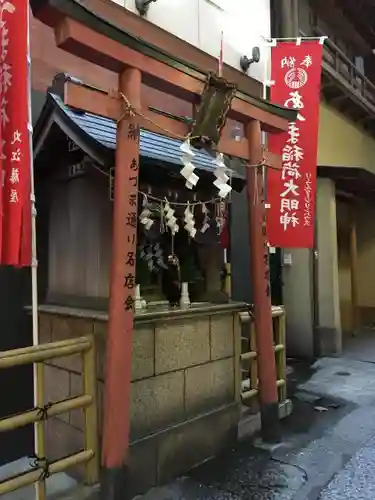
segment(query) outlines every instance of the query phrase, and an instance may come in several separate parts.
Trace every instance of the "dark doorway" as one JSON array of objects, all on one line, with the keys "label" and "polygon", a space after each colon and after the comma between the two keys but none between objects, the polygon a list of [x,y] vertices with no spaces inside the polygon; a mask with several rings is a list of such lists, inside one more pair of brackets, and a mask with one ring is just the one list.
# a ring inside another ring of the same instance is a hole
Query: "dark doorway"
[{"label": "dark doorway", "polygon": [[[0,351],[9,350],[32,345],[31,319],[25,308],[30,303],[31,296],[30,285],[30,268],[19,270],[0,266]],[[1,396],[0,409],[0,419],[33,407],[33,379],[32,366],[27,365],[4,370],[0,370],[0,392]],[[33,430],[31,425],[17,430],[0,434],[0,465],[11,462],[25,456],[32,454],[33,446]]]},{"label": "dark doorway", "polygon": [[271,297],[272,305],[283,305],[282,288],[282,262],[281,249],[277,247],[275,253],[270,253],[270,273],[271,293]]},{"label": "dark doorway", "polygon": [[[31,302],[31,289],[30,268],[19,270],[0,266],[0,351],[9,350],[32,345],[32,332],[31,317],[25,309]],[[0,370],[0,419],[33,407],[33,370],[31,364],[6,370]],[[25,456],[33,454],[33,429],[31,425],[14,431],[0,434],[0,465],[11,462]],[[32,90],[31,94],[32,114],[32,121],[34,126],[45,102],[46,93]],[[45,281],[42,276],[39,285],[39,290],[43,289]],[[38,241],[38,250],[44,250],[44,247],[40,248],[43,242]],[[38,258],[44,258],[42,251]],[[39,216],[36,224],[40,225]]]}]

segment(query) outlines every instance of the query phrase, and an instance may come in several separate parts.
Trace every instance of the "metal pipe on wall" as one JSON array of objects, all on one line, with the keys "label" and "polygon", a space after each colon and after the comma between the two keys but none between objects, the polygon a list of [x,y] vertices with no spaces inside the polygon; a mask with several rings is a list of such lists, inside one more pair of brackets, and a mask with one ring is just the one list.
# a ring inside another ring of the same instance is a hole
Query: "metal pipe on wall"
[{"label": "metal pipe on wall", "polygon": [[[275,31],[272,35],[273,37],[292,38],[300,36],[299,27],[299,21],[298,4],[299,0],[273,0],[273,9],[276,20],[273,24]],[[318,260],[319,256],[317,252],[316,243],[316,235],[313,249],[307,250],[308,254],[308,258],[310,291],[309,294],[311,298],[311,324],[313,335],[312,355],[317,354],[318,346],[319,313],[318,304]]]}]

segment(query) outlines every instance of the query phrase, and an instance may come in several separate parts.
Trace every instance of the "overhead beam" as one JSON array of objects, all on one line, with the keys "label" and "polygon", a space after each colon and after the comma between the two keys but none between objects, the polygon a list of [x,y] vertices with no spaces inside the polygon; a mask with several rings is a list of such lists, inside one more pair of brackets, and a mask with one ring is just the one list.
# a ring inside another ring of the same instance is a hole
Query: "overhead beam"
[{"label": "overhead beam", "polygon": [[[142,71],[142,81],[148,86],[193,103],[198,101],[205,82],[189,75],[178,69],[144,55],[105,36],[70,18],[65,18],[55,26],[56,43],[59,48],[90,61],[95,64],[119,73],[127,67],[134,67]],[[245,124],[252,120],[260,121],[263,131],[275,133],[288,130],[288,123],[286,119],[254,105],[236,96],[232,102],[231,110],[228,116]]]},{"label": "overhead beam", "polygon": [[[66,82],[64,86],[64,104],[72,108],[81,110],[118,121],[124,112],[124,103],[118,95],[109,93],[111,97],[105,91],[70,82]],[[178,120],[165,116],[154,113],[147,108],[140,110],[143,117],[139,116],[139,124],[141,128],[176,139],[181,137],[181,140],[188,135],[189,130],[188,125]],[[248,159],[248,144],[245,138],[239,141],[223,137],[220,141],[218,148],[224,154],[244,159]]]},{"label": "overhead beam", "polygon": [[[354,44],[359,52],[363,54],[371,52],[371,47],[368,42],[361,35],[350,21],[347,15],[344,14],[343,8],[338,7],[335,0],[310,0],[313,12],[314,12],[333,29],[337,31],[337,34],[341,36],[344,40],[349,41]],[[323,33],[326,34],[330,33]]]},{"label": "overhead beam", "polygon": [[350,20],[351,23],[355,26],[362,37],[372,48],[375,38],[374,25],[375,11],[375,5],[372,0],[368,1],[358,0],[356,2],[344,0],[336,1],[337,7],[343,9],[346,15]]},{"label": "overhead beam", "polygon": [[[123,114],[125,104],[118,93],[113,91],[107,92],[77,83],[68,81],[64,85],[64,104],[74,109],[77,109],[97,115],[109,118],[117,122]],[[139,124],[142,129],[170,137],[174,139],[182,139],[189,134],[189,126],[179,120],[153,112],[148,107],[140,109]],[[246,160],[248,159],[248,142],[246,138],[242,138],[239,142],[230,138],[222,137],[218,146],[218,150],[224,154]],[[264,163],[268,168],[281,169],[281,157],[268,151],[264,151],[263,156]]]}]

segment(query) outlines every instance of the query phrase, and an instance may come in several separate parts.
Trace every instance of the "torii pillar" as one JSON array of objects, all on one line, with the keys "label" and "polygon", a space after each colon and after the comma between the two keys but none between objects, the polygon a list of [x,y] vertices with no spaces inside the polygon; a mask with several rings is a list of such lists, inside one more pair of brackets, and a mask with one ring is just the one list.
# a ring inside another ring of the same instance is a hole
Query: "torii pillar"
[{"label": "torii pillar", "polygon": [[[111,263],[107,345],[107,356],[105,370],[104,421],[102,443],[103,490],[107,500],[120,498],[124,491],[122,485],[126,486],[127,469],[123,466],[127,463],[130,425],[130,410],[129,406],[131,385],[132,351],[132,341],[134,318],[134,292],[136,284],[135,270],[136,258],[138,188],[139,172],[139,152],[140,130],[137,118],[131,109],[125,110],[118,123],[116,141],[116,151],[114,189],[112,255]],[[119,75],[119,91],[129,99],[135,109],[140,109],[141,97],[141,72],[134,68],[128,68]]]},{"label": "torii pillar", "polygon": [[253,165],[262,164],[258,168],[246,168],[248,213],[249,219],[249,238],[251,257],[251,273],[253,288],[253,310],[255,331],[258,356],[259,398],[261,417],[261,425],[262,437],[265,442],[277,442],[280,438],[279,411],[277,387],[275,382],[276,378],[276,368],[274,350],[273,325],[270,283],[269,254],[266,233],[266,221],[263,167],[272,166],[267,163],[262,147],[261,127],[259,121],[254,120],[248,123],[246,131],[249,147],[249,163]]},{"label": "torii pillar", "polygon": [[[122,21],[124,26],[134,25],[136,16],[117,6],[100,0],[86,0],[84,5],[76,0],[31,0],[35,16],[54,28],[57,46],[71,53],[120,74],[116,92],[89,87],[74,81],[66,81],[64,91],[64,102],[69,106],[118,121],[115,174],[112,260],[110,281],[109,322],[108,329],[102,455],[103,480],[102,500],[124,500],[126,496],[126,481],[129,458],[131,363],[134,305],[138,177],[139,166],[139,127],[174,137],[186,137],[189,132],[188,126],[180,120],[152,111],[159,103],[144,105],[141,101],[141,84],[146,82],[149,86],[194,104],[202,93],[207,76],[206,64],[193,66],[166,54],[166,48],[161,49],[118,27]],[[262,190],[262,177],[259,169],[252,166],[264,164],[271,167],[281,167],[280,158],[268,153],[265,162],[261,149],[260,130],[276,134],[288,130],[288,122],[295,119],[295,112],[260,102],[242,90],[232,101],[229,116],[245,125],[245,137],[240,141],[229,138],[230,134],[223,134],[218,147],[220,152],[243,159],[253,165],[247,169],[247,177],[252,265],[252,278],[254,285],[254,312],[259,360],[260,401],[263,437],[269,440],[275,439],[279,427],[275,361],[273,345],[271,304],[269,294],[269,273],[264,226],[264,204],[259,195]],[[104,13],[113,18],[113,24],[103,17]],[[92,3],[97,14],[89,9]],[[173,47],[173,38],[168,46]]]}]

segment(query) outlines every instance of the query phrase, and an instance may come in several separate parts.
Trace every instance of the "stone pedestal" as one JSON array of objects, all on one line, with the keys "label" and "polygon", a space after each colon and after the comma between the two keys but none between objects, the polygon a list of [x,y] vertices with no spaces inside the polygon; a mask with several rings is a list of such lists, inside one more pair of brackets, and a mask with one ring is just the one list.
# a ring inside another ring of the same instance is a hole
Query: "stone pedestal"
[{"label": "stone pedestal", "polygon": [[[235,354],[235,335],[239,334],[236,326],[238,312],[243,306],[225,305],[193,307],[186,311],[172,311],[154,314],[150,312],[137,315],[133,343],[131,414],[131,470],[132,494],[136,494],[185,472],[194,465],[216,454],[236,440],[239,417],[238,353]],[[46,306],[40,308],[40,329],[41,343],[94,334],[97,346],[97,370],[99,413],[99,428],[101,429],[107,320],[106,314],[58,307]],[[83,410],[78,410],[47,421],[47,455],[49,459],[55,459],[83,448]],[[46,365],[45,391],[46,401],[55,401],[80,394],[82,390],[82,366],[80,357],[57,359]],[[80,479],[82,470],[73,470],[73,474]]]}]

